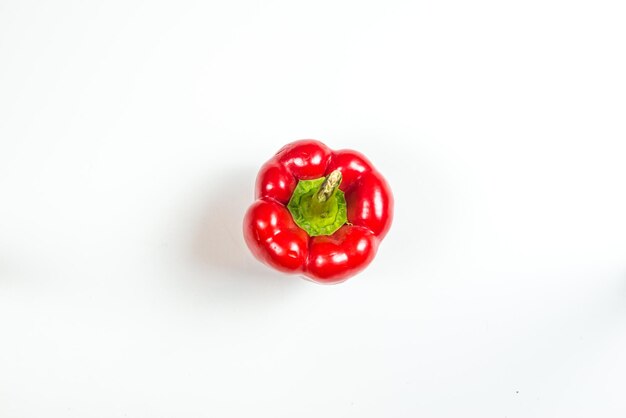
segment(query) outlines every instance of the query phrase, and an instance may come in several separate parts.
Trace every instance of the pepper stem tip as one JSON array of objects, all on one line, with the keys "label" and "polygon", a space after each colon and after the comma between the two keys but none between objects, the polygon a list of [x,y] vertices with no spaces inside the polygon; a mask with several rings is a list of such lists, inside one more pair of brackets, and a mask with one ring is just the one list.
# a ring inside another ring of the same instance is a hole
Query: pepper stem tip
[{"label": "pepper stem tip", "polygon": [[339,186],[342,180],[342,175],[340,170],[334,170],[326,177],[324,181],[321,185],[319,190],[315,195],[315,199],[320,203],[324,203],[332,196],[335,191]]}]

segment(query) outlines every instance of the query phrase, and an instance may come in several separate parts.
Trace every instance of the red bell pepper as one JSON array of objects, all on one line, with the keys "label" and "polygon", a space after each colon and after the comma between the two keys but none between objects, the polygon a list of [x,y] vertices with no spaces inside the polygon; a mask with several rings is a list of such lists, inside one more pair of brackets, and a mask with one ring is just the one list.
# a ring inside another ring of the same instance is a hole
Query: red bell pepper
[{"label": "red bell pepper", "polygon": [[380,174],[362,154],[351,150],[333,151],[321,142],[314,140],[301,140],[286,145],[273,157],[262,166],[256,181],[256,201],[248,210],[244,219],[244,234],[245,240],[252,253],[261,261],[281,271],[304,275],[318,283],[338,283],[361,271],[373,260],[379,244],[390,228],[393,212],[393,199],[389,186]]}]

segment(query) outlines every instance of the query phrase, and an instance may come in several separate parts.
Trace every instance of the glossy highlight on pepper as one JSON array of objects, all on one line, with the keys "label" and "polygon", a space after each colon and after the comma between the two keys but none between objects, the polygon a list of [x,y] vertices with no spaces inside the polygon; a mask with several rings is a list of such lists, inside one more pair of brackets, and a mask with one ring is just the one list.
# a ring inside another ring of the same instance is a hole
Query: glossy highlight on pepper
[{"label": "glossy highlight on pepper", "polygon": [[243,224],[245,241],[255,257],[277,270],[294,274],[301,274],[319,283],[338,283],[362,271],[375,257],[378,246],[389,230],[393,216],[393,196],[387,183],[382,176],[362,154],[352,150],[334,151],[318,140],[300,140],[288,144],[263,165],[257,176],[255,196],[257,200],[247,211]]}]

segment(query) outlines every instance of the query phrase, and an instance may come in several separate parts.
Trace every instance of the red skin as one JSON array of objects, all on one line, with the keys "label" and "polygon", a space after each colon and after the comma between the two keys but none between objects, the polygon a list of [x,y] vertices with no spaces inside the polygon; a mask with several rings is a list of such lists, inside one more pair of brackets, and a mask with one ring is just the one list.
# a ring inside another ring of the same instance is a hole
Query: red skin
[{"label": "red skin", "polygon": [[[260,260],[278,270],[289,273],[303,274],[316,282],[329,284],[341,282],[363,270],[374,258],[379,244],[389,230],[393,215],[393,196],[387,183],[362,154],[351,150],[333,151],[321,142],[314,140],[300,140],[288,144],[262,166],[256,181],[256,201],[248,210],[244,219],[244,238],[252,253]],[[286,205],[289,201],[298,181],[324,177],[334,170],[341,170],[343,178],[339,188],[345,192],[348,222],[330,236],[310,236],[296,225]]]}]

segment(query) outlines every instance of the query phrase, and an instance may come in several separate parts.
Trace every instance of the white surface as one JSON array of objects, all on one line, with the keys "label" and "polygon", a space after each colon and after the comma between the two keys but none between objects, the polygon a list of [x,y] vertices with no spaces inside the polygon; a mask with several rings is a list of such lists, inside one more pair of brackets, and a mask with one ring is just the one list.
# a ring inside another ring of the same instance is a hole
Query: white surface
[{"label": "white surface", "polygon": [[[0,3],[0,412],[3,417],[621,417],[626,416],[626,108],[625,7],[622,1],[440,2],[298,2],[4,1]],[[396,222],[368,271],[344,284],[329,288],[275,274],[251,259],[239,234],[241,217],[251,200],[257,167],[286,142],[305,137],[322,139],[333,148],[353,147],[367,154],[387,177],[396,196]]]}]

